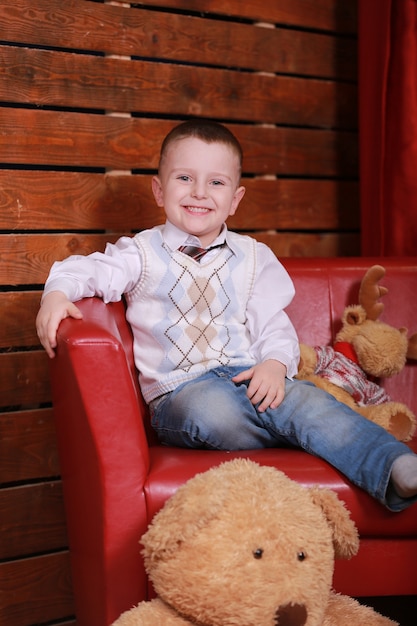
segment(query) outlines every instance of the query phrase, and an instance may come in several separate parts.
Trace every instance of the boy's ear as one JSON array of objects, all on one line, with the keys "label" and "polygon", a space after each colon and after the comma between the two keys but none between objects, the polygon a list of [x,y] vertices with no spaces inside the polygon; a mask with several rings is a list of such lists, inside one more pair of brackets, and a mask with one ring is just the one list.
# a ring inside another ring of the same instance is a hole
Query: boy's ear
[{"label": "boy's ear", "polygon": [[157,206],[162,207],[164,206],[162,185],[159,176],[153,176],[152,181],[152,189],[153,193]]},{"label": "boy's ear", "polygon": [[238,187],[234,194],[234,195],[231,208],[229,215],[234,215],[239,205],[239,204],[243,197],[245,193],[246,189],[244,186],[239,186],[241,187]]}]

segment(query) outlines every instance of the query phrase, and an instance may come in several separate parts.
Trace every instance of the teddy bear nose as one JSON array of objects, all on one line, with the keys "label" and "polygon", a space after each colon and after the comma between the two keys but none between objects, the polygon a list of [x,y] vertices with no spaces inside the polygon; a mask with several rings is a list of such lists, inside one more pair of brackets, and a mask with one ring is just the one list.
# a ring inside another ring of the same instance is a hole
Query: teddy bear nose
[{"label": "teddy bear nose", "polygon": [[306,623],[307,619],[307,612],[306,607],[302,604],[287,604],[281,606],[277,609],[275,617],[275,621],[277,626],[302,626]]}]

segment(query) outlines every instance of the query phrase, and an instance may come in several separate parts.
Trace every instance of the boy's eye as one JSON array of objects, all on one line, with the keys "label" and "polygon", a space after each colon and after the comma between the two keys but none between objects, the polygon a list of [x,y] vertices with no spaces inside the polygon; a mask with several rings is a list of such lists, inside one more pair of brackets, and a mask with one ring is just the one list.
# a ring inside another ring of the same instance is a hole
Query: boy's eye
[{"label": "boy's eye", "polygon": [[224,184],[223,181],[217,180],[213,180],[211,184],[215,186],[222,185]]},{"label": "boy's eye", "polygon": [[190,180],[190,177],[187,175],[181,175],[176,178],[179,180],[184,181],[186,182]]}]

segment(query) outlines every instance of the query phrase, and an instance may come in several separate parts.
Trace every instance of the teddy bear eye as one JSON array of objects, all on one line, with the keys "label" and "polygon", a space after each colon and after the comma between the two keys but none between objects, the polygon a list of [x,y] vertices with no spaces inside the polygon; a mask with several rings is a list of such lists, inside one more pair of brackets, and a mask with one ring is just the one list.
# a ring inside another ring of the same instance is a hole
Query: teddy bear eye
[{"label": "teddy bear eye", "polygon": [[253,555],[255,559],[261,559],[263,555],[264,550],[261,548],[259,548],[253,551]]},{"label": "teddy bear eye", "polygon": [[300,551],[297,553],[297,557],[298,561],[303,562],[307,557],[306,553],[304,551]]}]

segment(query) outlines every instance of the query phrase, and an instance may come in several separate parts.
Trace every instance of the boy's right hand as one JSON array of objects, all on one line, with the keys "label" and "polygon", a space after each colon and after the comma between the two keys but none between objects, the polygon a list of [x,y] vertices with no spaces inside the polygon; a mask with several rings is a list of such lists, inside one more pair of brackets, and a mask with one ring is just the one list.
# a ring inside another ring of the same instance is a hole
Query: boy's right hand
[{"label": "boy's right hand", "polygon": [[53,358],[55,354],[54,350],[56,346],[56,336],[59,325],[64,318],[71,317],[77,319],[82,319],[82,313],[67,297],[62,291],[52,291],[43,298],[41,306],[36,319],[37,334],[42,345],[45,349],[49,357]]}]

